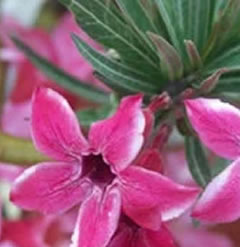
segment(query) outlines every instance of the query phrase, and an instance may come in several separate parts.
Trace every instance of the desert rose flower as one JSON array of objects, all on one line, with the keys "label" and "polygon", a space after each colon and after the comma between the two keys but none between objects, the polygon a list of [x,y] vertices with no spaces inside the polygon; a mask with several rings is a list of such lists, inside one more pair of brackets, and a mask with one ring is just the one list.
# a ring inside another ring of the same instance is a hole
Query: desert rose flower
[{"label": "desert rose flower", "polygon": [[202,142],[211,150],[220,156],[235,161],[224,170],[209,183],[195,207],[192,214],[194,217],[204,221],[215,223],[224,222],[230,222],[236,220],[240,217],[240,194],[239,190],[240,184],[240,138],[240,111],[235,107],[227,103],[225,103],[217,99],[208,99],[200,98],[198,99],[185,101],[186,108],[189,119],[192,125]]},{"label": "desert rose flower", "polygon": [[144,141],[145,118],[141,107],[142,101],[142,95],[134,95],[123,98],[118,109],[115,114],[107,119],[93,123],[89,131],[87,140],[82,133],[76,117],[66,100],[55,91],[45,88],[39,88],[34,95],[32,105],[32,136],[37,149],[57,161],[52,161],[41,163],[28,169],[16,180],[11,192],[11,200],[21,207],[28,210],[37,210],[44,213],[61,213],[82,202],[79,213],[73,237],[73,246],[89,247],[106,246],[117,228],[120,214],[122,208],[126,215],[142,227],[156,231],[160,229],[161,221],[166,221],[178,216],[192,205],[199,193],[199,189],[179,185],[158,173],[132,164],[140,150]]}]

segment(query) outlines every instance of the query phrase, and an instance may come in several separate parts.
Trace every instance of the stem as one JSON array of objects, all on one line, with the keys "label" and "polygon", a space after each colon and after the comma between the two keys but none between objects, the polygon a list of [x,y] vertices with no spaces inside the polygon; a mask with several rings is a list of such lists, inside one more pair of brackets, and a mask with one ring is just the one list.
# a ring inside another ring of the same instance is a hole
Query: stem
[{"label": "stem", "polygon": [[0,161],[3,162],[12,163],[22,165],[29,165],[40,162],[50,160],[44,156],[36,150],[32,142],[29,140],[21,138],[14,137],[0,132]]}]

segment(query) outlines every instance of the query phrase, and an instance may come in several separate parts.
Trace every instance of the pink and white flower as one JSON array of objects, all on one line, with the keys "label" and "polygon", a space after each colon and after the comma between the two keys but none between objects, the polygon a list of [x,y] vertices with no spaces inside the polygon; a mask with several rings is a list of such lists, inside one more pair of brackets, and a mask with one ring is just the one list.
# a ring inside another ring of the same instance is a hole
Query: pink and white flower
[{"label": "pink and white flower", "polygon": [[225,158],[233,160],[235,161],[230,165],[209,183],[195,207],[192,214],[194,217],[207,222],[217,223],[222,222],[230,222],[240,218],[240,194],[239,190],[240,186],[240,110],[228,103],[225,103],[217,99],[208,99],[200,98],[193,100],[186,100],[185,103],[187,112],[190,122],[202,141],[207,147],[218,155]]},{"label": "pink and white flower", "polygon": [[73,238],[73,246],[89,247],[106,246],[117,229],[120,213],[122,208],[126,215],[142,227],[156,231],[160,228],[162,220],[167,221],[180,215],[192,205],[199,193],[199,189],[179,185],[157,172],[132,164],[142,147],[144,140],[145,118],[141,108],[142,100],[142,95],[136,95],[123,98],[117,111],[114,115],[107,119],[93,123],[89,131],[88,141],[82,133],[74,113],[65,99],[53,90],[40,87],[34,94],[32,105],[32,136],[37,149],[57,161],[44,162],[28,169],[16,180],[11,192],[11,198],[13,202],[25,209],[57,214],[65,211],[82,202]]}]

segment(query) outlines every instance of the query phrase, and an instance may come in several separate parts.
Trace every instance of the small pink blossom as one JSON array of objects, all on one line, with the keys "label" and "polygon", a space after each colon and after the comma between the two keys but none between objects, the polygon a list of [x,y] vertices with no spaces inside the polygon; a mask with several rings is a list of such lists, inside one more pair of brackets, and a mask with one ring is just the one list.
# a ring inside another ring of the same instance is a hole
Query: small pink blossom
[{"label": "small pink blossom", "polygon": [[240,194],[239,190],[240,184],[240,117],[240,111],[235,107],[227,103],[224,103],[217,99],[205,99],[201,98],[194,100],[189,100],[185,101],[187,112],[190,122],[204,144],[211,150],[222,157],[230,159],[235,161],[231,164],[210,182],[203,193],[195,207],[192,215],[197,218],[204,221],[216,223],[223,222],[230,222],[240,218]]},{"label": "small pink blossom", "polygon": [[161,221],[166,221],[178,216],[191,206],[199,193],[198,189],[179,185],[158,173],[132,164],[142,147],[144,140],[145,118],[141,108],[142,100],[142,95],[136,95],[123,98],[118,109],[114,115],[107,119],[93,123],[90,128],[87,140],[82,133],[74,113],[65,99],[57,93],[50,89],[40,88],[34,94],[32,105],[32,130],[33,140],[38,150],[56,160],[39,164],[26,170],[15,182],[11,192],[11,199],[18,205],[29,210],[36,210],[46,213],[62,213],[82,201],[73,237],[73,246],[89,247],[106,246],[116,230],[120,214],[122,208],[126,215],[141,226],[155,231],[160,229]]}]

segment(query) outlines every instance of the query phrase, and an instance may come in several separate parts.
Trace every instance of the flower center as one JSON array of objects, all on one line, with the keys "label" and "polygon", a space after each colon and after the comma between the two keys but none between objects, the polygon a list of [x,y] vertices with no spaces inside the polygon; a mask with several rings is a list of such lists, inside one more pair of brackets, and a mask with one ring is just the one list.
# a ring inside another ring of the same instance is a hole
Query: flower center
[{"label": "flower center", "polygon": [[91,179],[93,183],[100,185],[104,185],[111,184],[111,183],[115,177],[115,174],[113,173],[112,172],[109,165],[105,163],[101,155],[89,155],[83,157],[83,169],[82,176],[87,176]]}]

